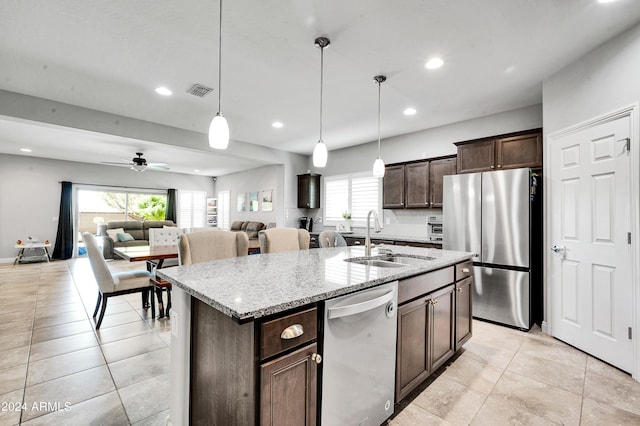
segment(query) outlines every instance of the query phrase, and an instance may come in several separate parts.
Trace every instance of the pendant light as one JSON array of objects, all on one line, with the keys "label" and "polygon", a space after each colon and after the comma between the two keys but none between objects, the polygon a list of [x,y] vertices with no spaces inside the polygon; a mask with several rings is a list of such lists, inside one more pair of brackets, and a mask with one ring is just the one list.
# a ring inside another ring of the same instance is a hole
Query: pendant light
[{"label": "pendant light", "polygon": [[330,40],[325,37],[319,37],[315,39],[315,45],[320,48],[321,54],[320,90],[320,103],[319,140],[314,149],[313,154],[313,165],[320,168],[325,167],[327,163],[328,153],[327,147],[322,138],[322,120],[323,98],[323,54],[324,48],[330,44]]},{"label": "pendant light", "polygon": [[384,162],[381,157],[380,127],[381,117],[381,83],[385,81],[387,76],[379,75],[374,77],[374,81],[378,84],[378,155],[373,165],[373,176],[379,178],[384,177],[385,173],[385,166]]},{"label": "pendant light", "polygon": [[221,54],[222,18],[222,0],[219,0],[219,33],[218,78],[218,111],[216,115],[211,121],[208,134],[210,147],[223,150],[227,148],[229,143],[229,127],[227,121],[222,114],[221,109],[221,59]]}]

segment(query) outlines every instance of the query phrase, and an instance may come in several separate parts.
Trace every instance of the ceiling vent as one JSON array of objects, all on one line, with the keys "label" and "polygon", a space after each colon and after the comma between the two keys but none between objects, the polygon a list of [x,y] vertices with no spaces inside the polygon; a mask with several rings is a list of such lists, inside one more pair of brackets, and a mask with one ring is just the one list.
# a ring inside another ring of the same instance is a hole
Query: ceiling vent
[{"label": "ceiling vent", "polygon": [[202,98],[203,97],[210,93],[213,89],[209,87],[199,84],[196,83],[187,90],[187,93],[197,96]]}]

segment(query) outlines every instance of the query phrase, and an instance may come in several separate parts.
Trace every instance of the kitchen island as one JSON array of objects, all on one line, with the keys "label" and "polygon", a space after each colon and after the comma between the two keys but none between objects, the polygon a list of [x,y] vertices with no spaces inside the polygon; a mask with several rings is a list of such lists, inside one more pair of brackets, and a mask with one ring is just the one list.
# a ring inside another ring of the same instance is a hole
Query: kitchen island
[{"label": "kitchen island", "polygon": [[[392,267],[374,267],[344,260],[364,256],[364,247],[317,249],[257,255],[158,270],[158,275],[174,285],[174,304],[172,322],[171,422],[175,425],[190,424],[277,424],[278,411],[287,408],[286,416],[305,419],[304,423],[315,424],[317,409],[322,391],[317,392],[317,370],[322,358],[322,314],[316,314],[326,300],[400,280],[398,301],[413,305],[424,298],[427,309],[436,309],[432,298],[426,293],[450,289],[447,297],[453,297],[449,311],[450,353],[456,349],[455,299],[458,281],[456,270],[466,270],[465,276],[470,275],[470,267],[459,268],[471,258],[471,253],[409,247],[390,246],[393,252],[415,257],[428,256],[431,260]],[[274,381],[279,388],[268,388],[264,377],[275,372],[292,371],[280,382]],[[283,340],[283,335],[295,325],[303,325],[306,333]],[[464,308],[470,325],[470,306]],[[425,357],[425,363],[432,363],[432,353]],[[436,279],[424,281],[418,278],[432,276]],[[372,256],[378,255],[379,247],[373,250]],[[303,401],[287,401],[289,396]]]}]

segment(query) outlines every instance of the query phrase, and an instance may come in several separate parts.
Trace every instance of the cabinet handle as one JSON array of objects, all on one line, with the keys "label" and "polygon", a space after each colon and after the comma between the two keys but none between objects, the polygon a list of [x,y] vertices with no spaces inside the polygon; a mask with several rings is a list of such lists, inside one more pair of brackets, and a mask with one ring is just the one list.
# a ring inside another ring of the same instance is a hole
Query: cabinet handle
[{"label": "cabinet handle", "polygon": [[491,165],[490,168],[493,169],[496,167],[493,165]]},{"label": "cabinet handle", "polygon": [[311,360],[317,362],[315,363],[320,364],[322,361],[322,356],[320,354],[314,353],[311,356]]},{"label": "cabinet handle", "polygon": [[300,324],[294,324],[290,326],[286,328],[285,328],[281,334],[281,339],[287,340],[296,338],[302,335],[304,332],[303,326]]},{"label": "cabinet handle", "polygon": [[463,268],[460,270],[464,273],[468,273],[470,272],[469,268],[465,268],[467,267]]},{"label": "cabinet handle", "polygon": [[462,292],[462,288],[461,287],[457,287],[459,288],[456,288],[457,293],[458,292]]}]

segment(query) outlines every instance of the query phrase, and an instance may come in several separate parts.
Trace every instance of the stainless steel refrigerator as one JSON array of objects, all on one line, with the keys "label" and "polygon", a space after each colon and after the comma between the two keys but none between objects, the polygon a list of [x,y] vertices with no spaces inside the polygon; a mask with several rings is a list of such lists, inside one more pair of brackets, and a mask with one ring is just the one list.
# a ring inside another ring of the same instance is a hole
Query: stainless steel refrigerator
[{"label": "stainless steel refrigerator", "polygon": [[541,312],[541,285],[539,281],[538,246],[537,242],[542,237],[533,234],[541,231],[540,203],[531,169],[518,169],[445,176],[443,191],[443,249],[474,252],[473,316],[523,329],[530,329],[534,322],[538,320]]}]

